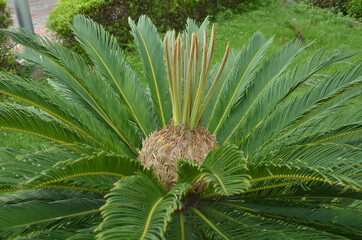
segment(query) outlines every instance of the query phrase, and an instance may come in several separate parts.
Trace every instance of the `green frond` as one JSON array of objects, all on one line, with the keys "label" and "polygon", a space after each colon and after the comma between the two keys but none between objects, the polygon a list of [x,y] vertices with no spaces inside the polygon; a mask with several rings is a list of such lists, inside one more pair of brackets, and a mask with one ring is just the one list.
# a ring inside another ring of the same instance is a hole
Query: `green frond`
[{"label": "green frond", "polygon": [[138,162],[130,159],[129,157],[125,156],[103,153],[102,152],[92,156],[87,156],[74,160],[59,162],[51,168],[45,170],[39,175],[27,181],[25,186],[29,188],[39,188],[53,184],[57,184],[62,181],[87,176],[107,176],[121,178],[135,174],[138,172],[143,172],[153,178],[152,172],[144,169],[142,165]]},{"label": "green frond", "polygon": [[[256,216],[276,221],[282,224],[285,223],[289,223],[296,226],[304,226],[311,233],[316,232],[324,235],[324,233],[330,233],[330,238],[333,238],[333,234],[336,235],[335,238],[342,236],[350,238],[357,238],[361,236],[362,232],[359,226],[359,222],[362,216],[362,212],[356,208],[352,209],[344,209],[322,208],[299,204],[284,203],[279,201],[273,202],[270,201],[258,204],[238,201],[229,201],[227,202],[220,202],[215,204],[225,207],[229,207],[238,211],[251,214],[252,216]],[[313,229],[317,231],[309,230],[308,228]]]},{"label": "green frond", "polygon": [[45,184],[40,186],[27,187],[21,184],[30,180],[30,179],[42,176],[46,170],[54,168],[54,170],[66,170],[58,163],[62,163],[69,159],[78,159],[80,156],[73,151],[67,151],[64,149],[58,147],[34,153],[22,150],[23,151],[19,151],[8,149],[0,149],[0,193],[6,193],[16,194],[25,190],[26,189],[33,190],[40,189],[57,191],[58,190],[84,192],[88,194],[94,194],[103,196],[114,185],[112,185],[117,179],[116,177],[94,176],[84,176],[68,180],[59,181],[54,183]]},{"label": "green frond", "polygon": [[198,180],[203,179],[212,184],[212,188],[218,195],[229,196],[236,194],[248,188],[249,186],[248,182],[249,176],[245,172],[246,167],[244,158],[241,152],[240,152],[233,146],[221,146],[220,148],[212,150],[207,156],[203,164],[198,164],[194,162],[184,161],[179,161],[178,170],[179,168],[179,182],[186,182],[193,184]]},{"label": "green frond", "polygon": [[266,51],[269,47],[273,40],[273,38],[269,39],[266,43],[264,40],[264,36],[260,33],[256,33],[250,40],[249,45],[244,48],[234,63],[233,71],[230,77],[224,87],[221,91],[222,98],[219,99],[219,102],[215,103],[215,108],[214,115],[212,115],[207,125],[209,130],[213,134],[217,134],[224,123],[232,108],[241,96],[245,89],[249,84],[256,72],[256,69],[259,65]]},{"label": "green frond", "polygon": [[[60,217],[59,216],[71,210],[63,211],[60,207],[80,209],[81,210],[88,206],[78,207],[71,202],[68,207],[62,202],[71,199],[81,199],[87,201],[90,199],[101,199],[102,202],[97,206],[100,207],[103,203],[103,193],[98,191],[104,190],[104,186],[97,186],[84,182],[79,181],[75,182],[61,182],[56,186],[50,184],[36,190],[25,190],[21,187],[10,193],[0,196],[0,203],[1,209],[10,211],[1,215],[0,221],[8,221],[7,215],[12,213],[13,222],[9,223],[13,225],[17,223],[17,227],[12,227],[8,228],[0,229],[0,235],[3,236],[10,234],[15,237],[20,234],[29,232],[28,239],[41,239],[52,234],[47,231],[41,232],[46,229],[61,227],[70,230],[73,226],[76,230],[81,222],[86,221],[89,213],[79,215]],[[80,157],[72,151],[70,151],[58,147],[51,149],[34,153],[23,150],[0,149],[0,163],[2,171],[0,171],[0,179],[7,180],[16,186],[34,176],[39,175],[41,170],[50,168],[56,163],[65,159]],[[23,217],[28,224],[24,225],[20,223]],[[37,205],[47,207],[47,210],[43,209]],[[51,214],[57,214],[54,220]],[[42,214],[43,211],[47,212],[47,214]],[[10,175],[10,179],[5,176]],[[14,207],[19,205],[19,209]],[[56,205],[55,202],[61,203]],[[98,215],[100,211],[96,211]],[[18,222],[14,221],[18,218]],[[17,217],[22,215],[22,218]],[[0,223],[1,227],[4,224]],[[59,204],[59,211],[57,210]]]},{"label": "green frond", "polygon": [[362,97],[358,92],[347,99],[343,99],[338,103],[322,112],[321,113],[310,118],[303,123],[283,134],[286,136],[278,141],[278,146],[289,145],[316,144],[326,142],[344,143],[357,145],[360,139],[362,116],[362,107],[360,103],[362,99]]},{"label": "green frond", "polygon": [[[281,174],[276,168],[290,168],[289,170],[285,169],[291,173],[296,169],[298,171],[310,171],[311,176],[314,176],[320,178],[325,179],[328,184],[359,190],[362,190],[362,183],[359,177],[361,173],[360,167],[362,156],[360,149],[352,147],[348,145],[331,143],[324,143],[322,144],[291,146],[280,149],[273,153],[263,156],[259,159],[255,159],[254,163],[251,159],[251,165],[249,174],[254,178],[261,173],[257,170],[259,166],[263,166],[260,170],[269,176]],[[276,172],[268,167],[274,165]]]},{"label": "green frond", "polygon": [[[241,51],[237,51],[233,49],[231,49],[229,55],[228,60],[225,65],[224,70],[221,75],[219,81],[219,82],[216,87],[214,93],[211,97],[206,107],[202,117],[203,121],[205,121],[205,124],[208,124],[211,117],[215,115],[215,114],[216,109],[217,111],[216,104],[224,97],[222,96],[223,90],[227,85],[228,82],[231,77],[234,70],[234,67],[238,67],[235,63],[241,53]],[[214,65],[210,72],[210,79],[215,79],[221,64],[221,62],[219,62]],[[211,87],[212,81],[209,81],[207,86],[206,91]]]},{"label": "green frond", "polygon": [[40,231],[69,226],[75,226],[87,220],[95,217],[100,214],[100,208],[106,201],[102,199],[98,199],[72,198],[70,199],[55,201],[45,201],[37,200],[12,204],[3,206],[0,209],[0,233],[3,238],[14,236],[17,236],[24,233],[34,231]]},{"label": "green frond", "polygon": [[[316,51],[312,57],[308,61],[305,65],[295,69],[291,71],[291,75],[287,76],[288,78],[293,76],[297,78],[293,82],[291,87],[281,100],[283,101],[292,95],[300,86],[308,81],[315,73],[329,65],[339,62],[348,58],[356,54],[356,52],[349,52],[342,49],[332,50],[328,52],[328,51],[324,49],[319,49],[321,50]],[[361,70],[356,71],[360,72]]]},{"label": "green frond", "polygon": [[185,33],[187,32],[190,39],[188,40],[191,40],[192,33],[195,32],[200,39],[200,43],[202,43],[204,40],[204,29],[205,31],[208,27],[210,22],[209,17],[206,17],[200,26],[192,19],[188,18],[186,23],[185,32]]},{"label": "green frond", "polygon": [[186,182],[192,184],[193,184],[201,177],[202,173],[201,168],[201,164],[198,163],[193,161],[185,160],[179,160],[178,163],[178,183],[181,183]]},{"label": "green frond", "polygon": [[171,219],[171,214],[181,206],[180,200],[183,196],[192,186],[188,184],[178,184],[169,192],[165,194],[165,190],[155,183],[145,175],[138,175],[126,178],[116,183],[115,187],[107,196],[107,202],[102,208],[102,214],[104,219],[97,229],[97,238],[106,239],[164,239],[164,233],[168,223]]},{"label": "green frond", "polygon": [[0,91],[1,93],[31,105],[42,110],[56,119],[71,129],[77,132],[93,144],[103,148],[109,148],[115,151],[121,151],[120,147],[119,147],[113,143],[116,138],[110,134],[100,121],[95,118],[90,112],[86,111],[80,106],[71,102],[66,98],[54,92],[54,90],[49,88],[47,85],[18,77],[13,75],[8,75],[0,74]]},{"label": "green frond", "polygon": [[203,172],[202,177],[204,179],[208,182],[212,183],[214,189],[218,194],[228,196],[235,194],[249,187],[248,182],[249,176],[242,170],[246,167],[242,153],[237,150],[232,146],[223,146],[219,148],[211,151],[206,158],[204,162],[201,166],[201,171]]},{"label": "green frond", "polygon": [[[97,72],[85,65],[84,61],[78,56],[64,48],[57,47],[57,55],[76,73],[76,78],[62,70],[57,71],[57,65],[50,61],[50,62],[43,58],[35,55],[30,51],[25,49],[22,55],[27,54],[26,59],[30,59],[38,64],[46,70],[49,74],[57,79],[56,84],[66,88],[60,93],[65,95],[71,101],[79,104],[107,127],[106,131],[114,134],[123,144],[120,144],[126,153],[137,155],[136,148],[140,148],[140,138],[138,133],[133,124],[129,120],[127,112],[122,105],[120,97],[116,93],[107,81]],[[119,111],[114,111],[115,108]]]},{"label": "green frond", "polygon": [[[354,179],[347,176],[341,176],[337,173],[335,173],[331,168],[330,170],[325,167],[314,166],[308,166],[302,163],[300,164],[277,164],[270,163],[266,164],[262,164],[258,166],[249,166],[248,174],[251,176],[251,180],[249,181],[252,185],[249,190],[254,189],[252,188],[266,187],[269,185],[277,185],[287,183],[301,184],[303,182],[311,182],[328,183],[329,185],[346,188],[352,189],[356,191],[361,191],[361,184],[355,181]],[[355,172],[356,172],[356,164],[354,164],[349,168]]]},{"label": "green frond", "polygon": [[192,219],[186,211],[176,211],[171,215],[172,219],[170,223],[168,224],[166,232],[166,239],[182,240],[195,239],[195,240],[200,239],[204,239],[199,236],[199,230],[195,227]]},{"label": "green frond", "polygon": [[[360,95],[362,88],[362,75],[357,78],[357,79],[345,84],[340,87],[336,87],[336,90],[331,93],[322,99],[319,100],[313,105],[307,109],[299,115],[294,115],[298,117],[286,125],[284,129],[280,131],[273,141],[278,141],[278,145],[284,137],[285,138],[290,135],[299,128],[304,128],[310,124],[315,126],[317,122],[318,123],[323,126],[324,124],[318,114],[323,114],[323,115],[323,120],[328,122],[328,129],[337,127],[328,120],[328,118],[334,118],[340,116],[341,105],[343,104],[346,108],[351,108],[343,102],[346,100],[347,102],[354,94],[357,98],[362,99]],[[294,103],[284,109],[282,114],[286,115],[291,112],[291,114],[295,114],[295,110],[290,109],[295,109],[297,104],[301,109],[305,108],[309,105],[305,106],[299,103],[305,104],[309,102],[309,96],[317,96],[317,91],[310,91],[310,93],[305,95],[300,99],[295,99]],[[355,118],[357,114],[357,116],[361,116],[362,108],[357,106],[355,110],[355,115],[350,117]],[[351,124],[351,119],[346,118],[349,115],[343,115],[344,121]],[[337,103],[337,107],[327,108],[330,106]],[[338,82],[334,78],[332,82]],[[299,134],[298,138],[302,138],[302,136]],[[322,91],[325,89],[320,89],[318,92]],[[338,124],[342,123],[341,119]],[[355,129],[351,131],[359,131]],[[323,85],[328,87],[328,84]],[[271,143],[267,145],[274,145]],[[324,115],[323,112],[327,112]],[[317,121],[313,120],[317,118]]]},{"label": "green frond", "polygon": [[[33,62],[46,71],[51,76],[57,79],[63,88],[67,90],[62,92],[74,102],[80,104],[108,127],[111,132],[118,136],[128,149],[124,149],[124,152],[129,152],[130,154],[137,155],[136,148],[140,147],[140,142],[138,132],[129,121],[127,112],[122,105],[120,98],[106,81],[102,78],[100,74],[86,64],[81,57],[58,44],[50,42],[50,41],[37,36],[24,29],[13,29],[15,30],[5,32],[15,41],[26,47],[21,55],[22,58]],[[113,110],[118,109],[119,113]]]},{"label": "green frond", "polygon": [[[0,196],[0,206],[4,206],[8,205],[24,203],[32,201],[41,201],[50,202],[70,199],[73,198],[103,199],[105,195],[100,193],[94,192],[82,191],[78,190],[60,189],[31,189],[29,190],[23,190]],[[84,183],[85,187],[91,184]]]},{"label": "green frond", "polygon": [[[332,169],[334,173],[339,173],[347,176],[355,174],[352,170],[361,160],[362,153],[360,148],[357,148],[346,144],[326,143],[320,143],[318,144],[296,145],[284,147],[266,155],[261,155],[259,159],[255,158],[250,160],[250,164],[257,166],[260,164],[295,164],[314,167],[323,167],[323,170]],[[340,168],[343,166],[344,166],[350,169]]]},{"label": "green frond", "polygon": [[251,82],[250,86],[247,87],[236,105],[231,111],[226,122],[221,129],[218,135],[219,143],[228,142],[236,144],[238,139],[234,136],[239,132],[241,127],[244,131],[248,126],[248,122],[252,121],[248,114],[253,115],[252,111],[262,111],[258,106],[263,106],[265,101],[266,102],[272,101],[268,98],[265,98],[265,92],[268,92],[279,79],[296,57],[305,49],[299,41],[289,43],[285,46],[276,54],[266,61],[256,73]]},{"label": "green frond", "polygon": [[[243,150],[252,153],[258,149],[263,143],[267,142],[281,131],[290,123],[302,115],[304,111],[316,104],[323,99],[333,95],[333,92],[343,88],[358,77],[360,71],[355,68],[348,69],[342,74],[335,75],[335,79],[327,77],[322,83],[320,87],[309,88],[307,84],[309,79],[311,82],[314,77],[316,82],[318,79],[314,74],[322,68],[331,64],[342,60],[354,54],[352,53],[337,51],[328,52],[321,50],[314,54],[308,63],[302,66],[297,67],[278,80],[273,87],[269,89],[265,92],[265,97],[270,101],[264,101],[262,105],[255,106],[255,109],[262,109],[262,111],[254,111],[250,113],[248,118],[253,120],[247,121],[248,125],[245,125],[237,135],[240,140],[238,144]],[[324,110],[337,102],[327,101],[328,105],[325,105],[326,108],[319,109]],[[354,92],[346,91],[342,96],[347,97]]]},{"label": "green frond", "polygon": [[331,204],[343,204],[347,201],[358,201],[362,199],[361,189],[362,191],[361,172],[360,167],[362,158],[360,149],[347,145],[331,143],[326,144],[291,146],[280,149],[273,153],[260,157],[260,159],[250,159],[248,166],[249,171],[247,172],[252,178],[250,181],[251,187],[239,195],[238,199],[252,199],[256,201],[284,199],[297,202],[305,199],[313,201],[315,203],[319,202]]},{"label": "green frond", "polygon": [[79,133],[73,130],[52,117],[43,111],[39,111],[33,108],[20,106],[15,104],[0,104],[0,129],[9,130],[30,134],[35,136],[40,137],[53,142],[73,149],[73,148],[68,145],[77,142],[84,143],[89,143]]},{"label": "green frond", "polygon": [[149,86],[154,108],[157,115],[160,127],[162,127],[169,124],[172,114],[171,108],[172,109],[170,96],[168,91],[169,87],[164,59],[164,50],[162,42],[158,35],[157,30],[149,18],[145,16],[141,16],[138,21],[137,26],[133,20],[129,18],[129,23],[140,55],[142,59],[144,68],[145,68],[146,78]]},{"label": "green frond", "polygon": [[218,203],[210,203],[199,206],[197,215],[193,214],[193,215],[201,229],[205,232],[209,239],[290,239],[342,239],[343,237],[325,232],[324,229],[320,229],[316,230],[302,225],[292,224],[282,217],[273,219],[272,215],[264,214],[254,209],[244,206],[248,204],[236,202],[229,203],[222,201]]},{"label": "green frond", "polygon": [[214,222],[197,209],[195,208],[191,208],[192,213],[193,211],[193,216],[198,225],[203,231],[208,238],[224,239],[227,240],[232,239],[232,235],[230,235],[224,231],[220,229],[219,224],[218,222]]},{"label": "green frond", "polygon": [[316,134],[310,135],[297,141],[297,144],[307,144],[314,145],[320,143],[329,142],[342,143],[353,144],[354,142],[359,143],[361,139],[362,127],[362,122],[360,121],[361,122],[350,123],[352,124],[345,125],[336,129],[332,129],[328,131],[318,132]]},{"label": "green frond", "polygon": [[18,240],[43,240],[50,239],[65,240],[74,235],[75,234],[75,230],[72,231],[71,229],[63,230],[55,229],[57,230],[49,230],[43,231],[39,233],[30,233],[26,235],[16,237],[11,239]]},{"label": "green frond", "polygon": [[12,206],[15,204],[26,204],[30,202],[48,202],[63,201],[71,199],[78,199],[99,200],[103,200],[104,196],[105,195],[97,193],[75,190],[53,189],[39,189],[37,190],[28,190],[20,191],[11,194],[7,194],[0,198],[0,206],[3,207]]},{"label": "green frond", "polygon": [[0,194],[12,192],[21,190],[22,189],[16,186],[5,183],[4,185],[4,183],[0,183]]},{"label": "green frond", "polygon": [[[32,105],[33,106],[39,108],[49,114],[74,130],[78,132],[87,138],[92,139],[84,130],[79,127],[79,122],[67,115],[59,106],[49,102],[45,95],[39,95],[42,93],[47,92],[48,95],[52,93],[49,88],[44,91],[45,85],[33,87],[37,84],[32,81],[24,80],[17,76],[0,74],[0,91],[1,93]],[[58,102],[66,99],[62,99],[57,96],[52,96],[53,98],[57,98]]]},{"label": "green frond", "polygon": [[67,229],[55,229],[47,230],[39,232],[35,232],[27,234],[13,238],[11,239],[18,240],[47,240],[51,239],[64,240],[92,240],[95,238],[95,234],[93,231],[98,224],[99,224],[101,219],[91,219],[91,221],[82,224],[78,226],[73,226],[75,227],[68,226]]},{"label": "green frond", "polygon": [[46,169],[50,168],[59,161],[63,161],[67,159],[76,159],[80,157],[78,153],[63,147],[52,147],[52,148],[37,152],[32,152],[24,150],[17,150],[2,148],[0,148],[0,177],[2,184],[6,184],[13,187],[17,188],[19,183],[26,181],[40,174],[40,172]]},{"label": "green frond", "polygon": [[71,236],[66,239],[68,240],[87,240],[87,239],[91,240],[95,239],[96,234],[95,231],[96,227],[102,222],[100,221],[98,222],[93,222],[91,227],[84,228],[80,229],[77,229],[76,233],[75,233]]},{"label": "green frond", "polygon": [[[51,190],[53,189],[57,190],[72,191],[76,191],[103,196],[104,194],[108,193],[111,188],[112,188],[112,184],[108,183],[96,184],[91,181],[86,181],[89,179],[85,178],[81,179],[71,180],[59,181],[55,183],[53,183],[35,186],[33,189],[42,189]],[[111,180],[108,181],[111,182]]]},{"label": "green frond", "polygon": [[45,38],[43,38],[25,29],[18,28],[18,29],[7,30],[5,33],[9,35],[15,42],[24,46],[25,47],[24,52],[19,56],[29,61],[33,62],[45,70],[49,75],[58,79],[62,84],[75,92],[68,93],[74,96],[80,95],[77,97],[88,103],[97,110],[99,109],[94,102],[90,93],[86,88],[82,78],[79,77],[78,73],[82,73],[83,69],[89,70],[89,68],[81,58],[76,55],[71,53],[60,45],[51,42]]},{"label": "green frond", "polygon": [[238,196],[235,196],[234,199],[240,199],[257,202],[262,201],[285,201],[297,203],[298,202],[312,203],[316,205],[319,204],[323,204],[326,206],[331,206],[339,208],[344,208],[350,205],[357,204],[362,200],[362,196],[361,192],[337,184],[333,185],[321,182],[285,181],[286,182],[276,184],[270,183],[266,184],[254,185],[249,189],[243,192]]},{"label": "green frond", "polygon": [[[35,186],[29,191],[43,189],[51,191],[61,190],[68,191],[75,191],[87,193],[92,194],[98,194],[98,196],[102,196],[108,192],[112,188],[112,184],[103,183],[102,185],[98,184],[90,184],[88,179],[82,179],[83,181],[78,179],[75,181],[60,181],[56,183],[44,184],[45,185]],[[21,180],[18,184],[6,185],[0,185],[0,193],[5,193],[18,194],[18,192],[22,192],[30,189],[21,185]],[[7,196],[9,195],[4,195]],[[0,200],[1,202],[1,197]]]},{"label": "green frond", "polygon": [[155,122],[152,121],[154,114],[152,111],[149,97],[133,71],[125,61],[122,51],[118,45],[116,39],[104,30],[102,26],[83,16],[76,16],[73,20],[73,24],[70,24],[78,40],[91,57],[95,65],[101,73],[113,87],[113,88],[120,96],[132,120],[136,123],[144,137],[148,136],[152,132],[157,128]]}]

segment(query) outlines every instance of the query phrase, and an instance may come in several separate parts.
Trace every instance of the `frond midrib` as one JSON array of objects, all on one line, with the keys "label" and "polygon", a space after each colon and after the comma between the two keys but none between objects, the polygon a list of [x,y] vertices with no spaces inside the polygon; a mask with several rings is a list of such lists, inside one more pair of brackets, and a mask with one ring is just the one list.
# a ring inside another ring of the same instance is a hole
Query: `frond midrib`
[{"label": "frond midrib", "polygon": [[163,197],[162,197],[158,199],[151,209],[147,218],[147,220],[142,234],[140,238],[142,240],[144,239],[147,233],[148,229],[150,225],[151,220],[154,212],[156,208],[163,199]]},{"label": "frond midrib", "polygon": [[254,60],[257,56],[260,51],[261,51],[262,47],[260,47],[254,55],[250,62],[249,63],[242,76],[236,88],[235,89],[234,93],[233,93],[231,98],[227,106],[226,105],[226,109],[223,114],[218,124],[213,132],[213,135],[216,135],[218,132],[220,127],[223,122],[225,117],[226,117],[227,113],[230,108],[234,98],[242,82],[243,82],[246,75],[247,74],[250,67],[254,61]]},{"label": "frond midrib", "polygon": [[53,179],[44,183],[40,184],[35,186],[35,188],[40,188],[45,185],[48,185],[53,183],[58,182],[69,179],[79,177],[86,176],[99,175],[103,175],[115,177],[123,178],[126,176],[124,175],[112,172],[101,171],[99,172],[89,172],[73,174],[69,175],[59,178]]},{"label": "frond midrib", "polygon": [[107,70],[113,81],[116,85],[121,94],[123,99],[125,100],[128,107],[131,111],[133,116],[137,123],[137,124],[140,128],[141,129],[144,136],[147,136],[147,134],[144,129],[135,113],[133,109],[121,88],[119,86],[114,76],[108,67],[100,56],[98,52],[93,46],[86,38],[84,35],[82,35],[89,45],[97,55],[98,57],[101,61],[104,66]]},{"label": "frond midrib", "polygon": [[225,239],[228,240],[230,239],[222,233],[218,228],[203,215],[200,211],[193,207],[190,209],[195,213],[203,220],[213,229],[221,236]]},{"label": "frond midrib", "polygon": [[87,99],[83,98],[99,115],[103,117],[103,118],[121,138],[133,152],[137,155],[137,151],[134,147],[123,134],[119,132],[119,131],[114,124],[104,112],[97,102],[95,101],[93,97],[84,87],[74,76],[73,74],[72,74],[60,64],[56,61],[37,50],[28,46],[25,46],[28,48],[43,56],[55,64],[59,67],[71,77],[83,90],[92,100],[97,107],[98,108],[94,108],[94,107]]},{"label": "frond midrib", "polygon": [[31,135],[39,137],[53,142],[66,147],[79,153],[81,153],[80,151],[75,148],[72,147],[64,142],[48,136],[41,134],[30,131],[27,131],[22,129],[6,127],[0,127],[0,129],[5,130],[7,130],[14,131]]},{"label": "frond midrib", "polygon": [[34,106],[40,109],[49,114],[70,127],[74,129],[74,131],[78,132],[85,137],[91,140],[92,141],[96,142],[96,140],[91,136],[81,129],[74,124],[67,120],[62,117],[54,112],[44,107],[43,107],[36,103],[24,98],[8,93],[2,90],[0,90],[0,94],[3,94],[22,101]]},{"label": "frond midrib", "polygon": [[155,84],[154,84],[155,86],[157,95],[158,103],[160,110],[161,118],[162,122],[162,126],[166,126],[165,119],[163,111],[163,108],[161,104],[161,100],[158,85],[157,80],[155,75],[153,63],[152,63],[148,48],[143,36],[141,32],[137,26],[136,27],[138,32],[141,37],[144,46],[146,50],[148,59],[151,67],[153,80]]}]

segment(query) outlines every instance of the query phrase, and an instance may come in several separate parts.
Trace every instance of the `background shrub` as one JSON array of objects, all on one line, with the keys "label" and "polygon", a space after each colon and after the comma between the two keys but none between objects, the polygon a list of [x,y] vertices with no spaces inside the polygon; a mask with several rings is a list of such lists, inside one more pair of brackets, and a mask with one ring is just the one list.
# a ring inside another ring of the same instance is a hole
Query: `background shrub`
[{"label": "background shrub", "polygon": [[68,26],[66,21],[73,22],[73,17],[79,13],[83,13],[83,14],[88,16],[92,15],[92,11],[96,11],[101,8],[105,1],[106,0],[61,0],[54,6],[54,10],[50,14],[46,24],[47,28],[52,31],[57,33],[57,38],[62,40],[64,45],[72,48],[76,51],[84,55],[85,53],[80,46],[76,41],[72,34],[72,32]]},{"label": "background shrub", "polygon": [[59,39],[62,39],[65,45],[82,54],[81,48],[72,35],[71,31],[64,20],[72,22],[74,16],[80,13],[103,25],[108,32],[117,37],[119,43],[124,49],[133,40],[127,20],[129,16],[136,21],[143,14],[149,16],[161,32],[171,29],[179,30],[184,27],[185,20],[189,17],[198,21],[202,21],[207,15],[214,16],[219,12],[228,9],[235,11],[242,11],[251,8],[257,4],[266,1],[256,0],[167,0],[75,0],[61,0],[56,5],[48,19],[47,26],[52,31],[57,33]]},{"label": "background shrub", "polygon": [[[17,67],[17,62],[16,64],[15,58],[10,52],[10,51],[14,45],[4,34],[0,33],[0,72],[4,72],[15,71]],[[8,3],[3,0],[0,0],[0,28],[6,28],[10,27],[13,23],[12,19],[11,18],[10,8],[8,7]]]},{"label": "background shrub", "polygon": [[348,9],[348,13],[349,15],[358,19],[361,21],[362,21],[362,1],[360,0],[350,0],[349,2]]},{"label": "background shrub", "polygon": [[355,18],[359,19],[361,22],[362,18],[362,1],[360,0],[305,0],[303,1],[307,3],[317,7],[326,8],[330,9],[332,12],[337,13],[341,13],[344,15],[348,15]]}]

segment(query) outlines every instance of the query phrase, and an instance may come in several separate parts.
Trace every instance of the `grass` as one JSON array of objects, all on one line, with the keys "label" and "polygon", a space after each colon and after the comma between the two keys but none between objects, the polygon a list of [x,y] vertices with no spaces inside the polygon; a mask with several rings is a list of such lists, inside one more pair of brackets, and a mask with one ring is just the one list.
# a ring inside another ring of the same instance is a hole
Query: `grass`
[{"label": "grass", "polygon": [[[352,51],[360,51],[362,40],[362,28],[361,23],[349,18],[343,17],[333,14],[321,9],[312,9],[304,4],[299,4],[285,3],[282,1],[274,1],[271,5],[239,15],[235,15],[230,12],[226,12],[219,15],[216,23],[218,48],[215,53],[216,59],[221,59],[224,51],[224,45],[220,49],[220,44],[225,45],[228,40],[230,47],[236,49],[241,49],[244,45],[248,43],[250,37],[257,31],[263,33],[267,39],[274,36],[274,41],[270,49],[268,54],[274,53],[288,42],[294,39],[295,33],[284,25],[285,20],[295,20],[299,25],[304,26],[311,20],[311,26],[302,33],[305,40],[305,45],[314,41],[311,47],[300,56],[296,63],[304,62],[318,49],[322,48],[331,49],[342,47]],[[349,59],[348,62],[355,62],[362,59],[360,54]],[[328,72],[333,72],[342,68],[339,66],[333,66]]]},{"label": "grass", "polygon": [[[290,20],[294,19],[299,25],[304,26],[311,20],[312,22],[311,26],[302,33],[305,40],[305,44],[309,44],[314,40],[314,44],[298,58],[294,64],[298,64],[306,61],[316,50],[321,48],[332,49],[342,47],[352,51],[360,51],[362,43],[362,24],[353,19],[333,14],[325,10],[319,9],[312,9],[303,4],[286,3],[280,0],[272,0],[270,5],[247,11],[241,14],[235,14],[231,11],[227,11],[219,14],[216,18],[215,22],[217,34],[215,54],[215,61],[220,61],[224,53],[227,41],[232,49],[240,49],[248,43],[250,37],[257,31],[262,32],[266,38],[274,37],[274,42],[268,52],[269,56],[275,52],[288,42],[293,40],[295,33],[283,25],[286,19]],[[50,143],[43,140],[39,140],[35,137],[22,134],[5,131],[0,131],[0,147],[8,147],[18,149],[25,148],[34,150],[47,147]],[[142,76],[142,62],[135,50],[127,53],[126,61],[135,69],[139,76]],[[348,62],[336,64],[327,69],[325,73],[331,73],[343,68],[345,64],[349,64],[362,60],[361,53],[347,60]]]}]

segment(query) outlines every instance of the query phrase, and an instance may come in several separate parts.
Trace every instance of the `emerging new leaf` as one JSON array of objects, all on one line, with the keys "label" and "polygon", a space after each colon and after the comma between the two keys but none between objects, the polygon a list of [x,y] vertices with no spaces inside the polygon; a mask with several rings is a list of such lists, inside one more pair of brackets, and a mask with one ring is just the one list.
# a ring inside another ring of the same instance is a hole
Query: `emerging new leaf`
[{"label": "emerging new leaf", "polygon": [[[229,53],[229,45],[227,45],[224,57],[217,73],[213,79],[208,79],[211,71],[215,45],[215,27],[213,24],[210,42],[208,47],[206,29],[204,29],[204,36],[202,46],[200,39],[194,31],[190,38],[189,33],[185,32],[182,36],[179,33],[176,39],[175,31],[172,32],[171,43],[167,34],[165,40],[165,55],[167,72],[167,76],[169,83],[169,90],[171,95],[174,126],[181,124],[188,127],[192,130],[199,124],[203,112],[209,100],[217,85],[225,66]],[[207,89],[208,81],[211,81],[211,86]]]}]

